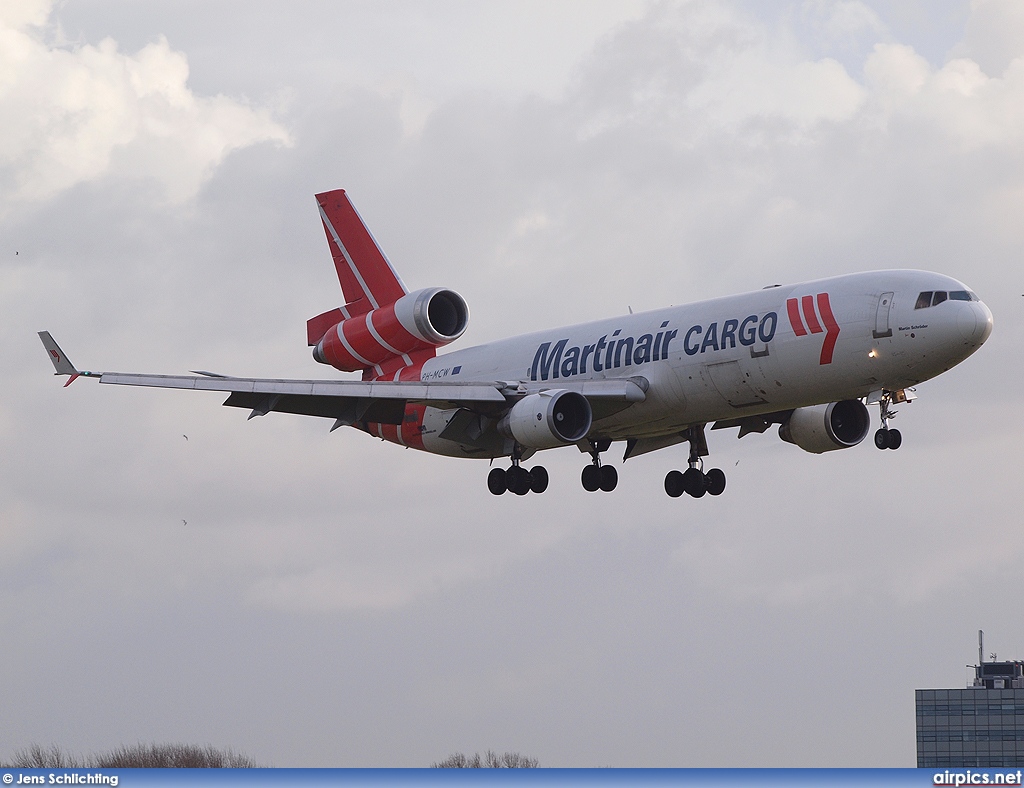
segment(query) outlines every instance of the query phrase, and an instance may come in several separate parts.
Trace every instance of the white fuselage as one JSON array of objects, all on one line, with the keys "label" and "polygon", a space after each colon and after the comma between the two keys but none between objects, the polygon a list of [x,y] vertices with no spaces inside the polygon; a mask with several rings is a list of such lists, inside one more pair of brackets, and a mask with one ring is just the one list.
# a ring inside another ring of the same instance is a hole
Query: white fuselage
[{"label": "white fuselage", "polygon": [[[648,382],[646,399],[594,422],[589,435],[616,440],[668,435],[698,424],[868,396],[872,391],[905,389],[948,370],[978,349],[992,331],[992,314],[963,283],[946,276],[923,271],[893,270],[852,274],[791,285],[533,333],[445,354],[423,363],[422,381],[501,381],[534,390],[557,388],[569,381],[641,377]],[[428,407],[423,420],[423,449],[442,454],[480,457],[438,435],[452,413]],[[918,305],[922,292],[947,293],[946,300],[926,308]]]}]

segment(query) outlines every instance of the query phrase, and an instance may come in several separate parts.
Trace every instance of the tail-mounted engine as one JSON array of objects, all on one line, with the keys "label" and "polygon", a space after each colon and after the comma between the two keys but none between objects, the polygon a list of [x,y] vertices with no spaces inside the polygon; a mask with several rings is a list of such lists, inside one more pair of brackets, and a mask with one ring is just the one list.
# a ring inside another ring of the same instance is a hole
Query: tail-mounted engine
[{"label": "tail-mounted engine", "polygon": [[391,359],[446,345],[460,337],[468,327],[469,311],[466,302],[457,292],[443,288],[429,288],[406,294],[393,303],[357,316],[345,318],[345,312],[337,309],[307,321],[308,344],[316,346],[313,353],[315,360],[343,371],[359,371],[381,364]]},{"label": "tail-mounted engine", "polygon": [[552,448],[574,443],[584,438],[590,429],[592,421],[592,411],[588,400],[580,393],[564,390],[550,390],[526,396],[514,405],[498,424],[498,431],[507,437],[513,438],[522,446],[534,449]]},{"label": "tail-mounted engine", "polygon": [[798,446],[806,451],[818,454],[828,451],[851,447],[861,443],[869,431],[870,417],[864,404],[858,400],[845,400],[838,402],[796,409],[779,428],[779,434],[782,439]]}]

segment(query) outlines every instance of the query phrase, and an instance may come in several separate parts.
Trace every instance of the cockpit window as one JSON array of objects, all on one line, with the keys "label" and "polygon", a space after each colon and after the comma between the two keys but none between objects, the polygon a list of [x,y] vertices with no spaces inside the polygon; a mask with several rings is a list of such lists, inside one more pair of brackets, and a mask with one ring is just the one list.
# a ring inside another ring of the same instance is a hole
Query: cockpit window
[{"label": "cockpit window", "polygon": [[922,309],[937,305],[947,300],[968,301],[980,301],[977,295],[970,291],[962,290],[956,291],[924,291],[920,293],[914,309]]}]

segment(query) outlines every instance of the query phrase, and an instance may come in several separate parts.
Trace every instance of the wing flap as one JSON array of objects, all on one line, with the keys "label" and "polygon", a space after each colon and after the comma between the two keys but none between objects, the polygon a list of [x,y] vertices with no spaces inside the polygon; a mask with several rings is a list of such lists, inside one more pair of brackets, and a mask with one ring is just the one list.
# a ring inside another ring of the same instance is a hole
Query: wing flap
[{"label": "wing flap", "polygon": [[193,376],[121,373],[101,373],[100,383],[165,388],[202,390],[265,395],[289,395],[305,397],[382,399],[421,402],[433,404],[450,403],[488,403],[504,406],[506,398],[496,385],[483,383],[436,383],[381,381],[363,381],[297,380]]},{"label": "wing flap", "polygon": [[277,412],[328,418],[347,424],[355,424],[358,420],[385,424],[401,424],[405,414],[406,401],[395,399],[372,399],[353,397],[306,395],[273,395],[233,391],[223,405],[253,410],[250,418],[272,412]]}]

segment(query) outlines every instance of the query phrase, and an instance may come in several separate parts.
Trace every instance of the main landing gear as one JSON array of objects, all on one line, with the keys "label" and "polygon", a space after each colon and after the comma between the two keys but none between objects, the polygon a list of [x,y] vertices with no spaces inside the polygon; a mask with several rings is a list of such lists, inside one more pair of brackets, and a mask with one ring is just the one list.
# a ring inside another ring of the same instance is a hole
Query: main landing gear
[{"label": "main landing gear", "polygon": [[606,492],[612,492],[617,487],[618,475],[616,469],[610,465],[602,465],[600,458],[600,453],[607,450],[612,442],[608,439],[590,441],[592,464],[583,468],[581,475],[582,485],[587,492],[594,492],[600,490]]},{"label": "main landing gear", "polygon": [[726,485],[726,476],[722,470],[715,468],[703,473],[703,457],[709,455],[703,424],[689,428],[686,437],[690,445],[690,451],[687,471],[672,470],[666,475],[664,484],[666,493],[673,498],[680,497],[684,492],[695,498],[703,497],[706,493],[716,496],[724,492]]},{"label": "main landing gear", "polygon": [[721,469],[713,468],[704,474],[702,459],[691,450],[688,470],[684,472],[673,470],[666,475],[664,484],[666,493],[673,498],[680,497],[684,492],[695,498],[699,498],[707,494],[716,496],[724,492],[726,485],[726,475]]},{"label": "main landing gear", "polygon": [[888,420],[895,417],[897,413],[888,407],[894,402],[907,402],[908,398],[905,392],[899,391],[895,392],[883,391],[879,403],[881,419],[881,428],[877,430],[874,436],[874,442],[876,447],[881,450],[889,449],[896,450],[902,445],[902,436],[899,430],[888,426]]},{"label": "main landing gear", "polygon": [[496,496],[508,491],[521,496],[531,492],[541,494],[548,488],[549,476],[547,470],[542,466],[535,466],[529,470],[521,467],[521,459],[517,451],[512,458],[512,466],[508,469],[494,468],[489,472],[487,482],[489,491]]}]

